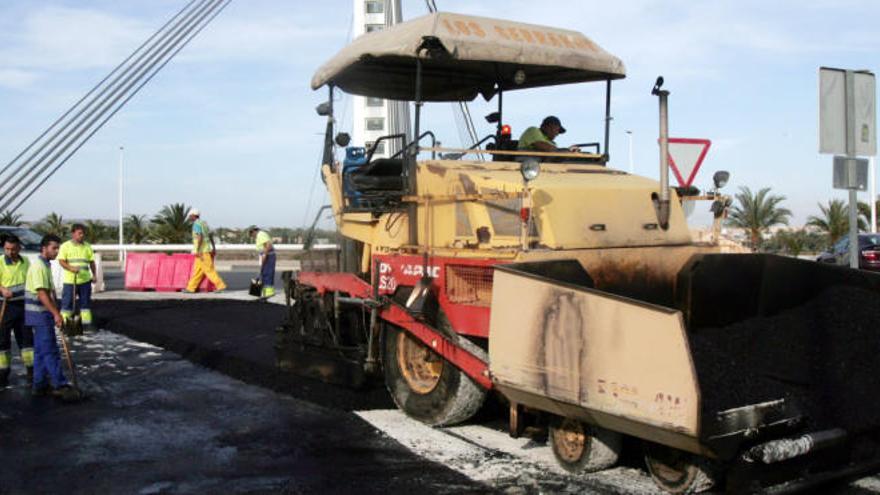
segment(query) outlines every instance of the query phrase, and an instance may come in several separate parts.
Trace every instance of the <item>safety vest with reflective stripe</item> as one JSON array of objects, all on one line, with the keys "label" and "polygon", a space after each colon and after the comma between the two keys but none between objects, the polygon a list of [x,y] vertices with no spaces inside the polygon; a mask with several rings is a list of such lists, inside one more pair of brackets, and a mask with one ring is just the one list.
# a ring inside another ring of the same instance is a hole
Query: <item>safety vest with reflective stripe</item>
[{"label": "safety vest with reflective stripe", "polygon": [[[199,254],[202,253],[208,253],[212,251],[212,248],[210,242],[210,232],[207,223],[200,219],[194,221],[192,229],[193,253]],[[202,243],[200,249],[198,246],[198,235],[202,235]]]},{"label": "safety vest with reflective stripe", "polygon": [[41,289],[47,290],[50,294],[54,293],[54,288],[49,261],[41,256],[38,261],[30,265],[27,273],[27,277],[25,287],[25,325],[34,326],[40,326],[53,325],[53,318],[51,312],[43,305],[38,296],[38,290]]},{"label": "safety vest with reflective stripe", "polygon": [[90,262],[94,261],[94,256],[92,248],[88,243],[84,242],[78,244],[72,241],[66,241],[61,245],[58,256],[58,260],[63,260],[72,266],[80,268],[80,272],[75,274],[70,271],[64,270],[63,283],[68,284],[84,284],[92,280],[92,275],[90,269]]},{"label": "safety vest with reflective stripe", "polygon": [[[256,235],[255,244],[256,250],[261,254],[264,250],[266,244],[271,242],[271,238],[269,234],[265,231],[259,230]],[[270,251],[274,250],[274,246]]]},{"label": "safety vest with reflective stripe", "polygon": [[[28,259],[22,256],[16,261],[7,256],[3,256],[3,261],[0,265],[0,286],[4,287],[12,292],[13,294],[9,301],[21,304],[24,300],[25,290],[25,285],[28,269],[30,265]],[[0,296],[0,300],[2,300],[3,296]]]}]

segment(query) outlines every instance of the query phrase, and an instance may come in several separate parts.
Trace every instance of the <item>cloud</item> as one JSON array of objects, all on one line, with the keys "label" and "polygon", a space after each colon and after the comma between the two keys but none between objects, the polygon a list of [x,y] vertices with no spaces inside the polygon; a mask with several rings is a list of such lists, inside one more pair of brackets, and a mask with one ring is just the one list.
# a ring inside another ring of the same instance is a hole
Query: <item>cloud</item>
[{"label": "cloud", "polygon": [[[113,67],[123,60],[172,16],[173,10],[153,18],[87,8],[48,6],[25,12],[21,24],[6,24],[0,54],[0,65],[8,69],[0,84],[23,86],[36,81],[36,76],[24,77],[25,71],[53,73]],[[347,31],[344,22],[310,24],[301,16],[278,15],[268,4],[245,11],[237,3],[252,7],[252,2],[234,2],[182,51],[175,63],[191,63],[243,61],[250,63],[265,61],[286,61],[292,63],[309,58],[312,52],[302,49],[312,43],[326,44],[331,41],[342,45]]]},{"label": "cloud", "polygon": [[39,78],[39,75],[31,71],[19,69],[0,69],[0,86],[16,89],[21,89],[29,86]]},{"label": "cloud", "polygon": [[4,37],[11,42],[0,50],[0,63],[7,66],[44,71],[60,71],[76,69],[85,69],[115,65],[148,36],[149,30],[143,21],[117,16],[94,10],[50,6],[28,13],[21,24],[21,32],[8,34]]}]

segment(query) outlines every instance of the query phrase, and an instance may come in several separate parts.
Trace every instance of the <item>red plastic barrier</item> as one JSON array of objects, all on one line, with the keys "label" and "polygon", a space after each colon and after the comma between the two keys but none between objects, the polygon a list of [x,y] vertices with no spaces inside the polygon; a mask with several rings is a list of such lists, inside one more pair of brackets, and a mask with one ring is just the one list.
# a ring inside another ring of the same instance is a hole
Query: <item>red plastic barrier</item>
[{"label": "red plastic barrier", "polygon": [[155,276],[158,275],[156,269],[158,266],[158,257],[166,255],[157,253],[131,253],[127,255],[124,279],[124,285],[126,290],[149,290],[155,288]]},{"label": "red plastic barrier", "polygon": [[[170,255],[162,253],[130,253],[127,257],[125,269],[125,289],[138,291],[149,290],[168,292],[180,291],[186,287],[192,273],[195,258],[194,254],[178,253]],[[198,291],[209,292],[213,291],[217,288],[205,277],[198,287]]]},{"label": "red plastic barrier", "polygon": [[185,288],[191,276],[194,259],[193,254],[179,253],[170,255],[168,263],[172,268],[172,279],[170,284],[171,290],[181,290]]}]

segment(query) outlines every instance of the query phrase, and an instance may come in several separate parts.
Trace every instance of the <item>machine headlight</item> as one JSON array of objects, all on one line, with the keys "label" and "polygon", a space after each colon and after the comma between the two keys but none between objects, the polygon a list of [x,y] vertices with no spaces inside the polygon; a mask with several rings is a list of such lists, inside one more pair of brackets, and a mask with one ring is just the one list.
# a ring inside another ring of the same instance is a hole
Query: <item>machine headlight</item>
[{"label": "machine headlight", "polygon": [[729,179],[730,174],[726,171],[717,171],[713,176],[713,181],[717,189],[723,188],[727,183]]},{"label": "machine headlight", "polygon": [[537,178],[540,172],[540,163],[537,159],[533,158],[527,158],[521,162],[521,173],[525,181],[529,182]]}]

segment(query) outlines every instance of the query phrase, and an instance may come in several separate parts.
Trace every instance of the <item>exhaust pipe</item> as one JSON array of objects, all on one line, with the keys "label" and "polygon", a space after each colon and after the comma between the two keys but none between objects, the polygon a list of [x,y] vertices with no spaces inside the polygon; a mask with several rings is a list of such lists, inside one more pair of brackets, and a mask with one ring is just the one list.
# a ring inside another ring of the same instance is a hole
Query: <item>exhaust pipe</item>
[{"label": "exhaust pipe", "polygon": [[658,96],[659,102],[659,133],[660,155],[660,190],[659,197],[654,198],[655,211],[657,215],[658,223],[663,230],[668,229],[670,213],[670,194],[668,166],[668,99],[669,91],[660,89],[664,83],[663,76],[658,77],[652,90],[652,95]]},{"label": "exhaust pipe", "polygon": [[743,459],[748,462],[760,462],[764,464],[771,464],[787,460],[838,444],[846,438],[848,432],[838,428],[803,434],[798,437],[774,440],[754,446],[743,454]]}]

